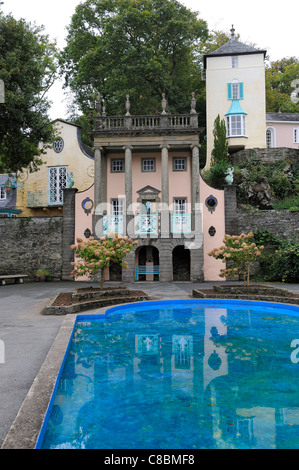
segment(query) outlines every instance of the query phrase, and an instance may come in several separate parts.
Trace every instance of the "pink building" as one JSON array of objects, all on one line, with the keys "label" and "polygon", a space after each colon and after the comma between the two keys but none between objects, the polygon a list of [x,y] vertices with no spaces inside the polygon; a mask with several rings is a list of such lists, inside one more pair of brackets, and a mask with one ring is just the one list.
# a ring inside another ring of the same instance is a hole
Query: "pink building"
[{"label": "pink building", "polygon": [[267,148],[280,148],[282,147],[299,149],[299,114],[283,113],[266,113],[266,132]]},{"label": "pink building", "polygon": [[139,242],[135,250],[126,257],[129,269],[121,271],[117,266],[111,266],[106,275],[106,279],[128,282],[143,280],[159,280],[163,282],[182,280],[188,281],[221,280],[219,276],[223,263],[208,256],[209,250],[221,245],[225,233],[234,221],[236,210],[226,210],[233,207],[235,196],[230,185],[224,192],[207,185],[200,176],[199,159],[200,135],[202,131],[198,126],[198,116],[195,110],[195,100],[192,96],[190,113],[183,115],[172,115],[167,113],[165,99],[162,100],[162,113],[154,116],[132,116],[129,111],[129,101],[127,101],[127,114],[122,116],[107,116],[98,103],[98,112],[93,133],[94,141],[95,162],[94,185],[87,190],[75,194],[75,238],[88,239],[91,234],[99,238],[114,233],[129,236]]}]

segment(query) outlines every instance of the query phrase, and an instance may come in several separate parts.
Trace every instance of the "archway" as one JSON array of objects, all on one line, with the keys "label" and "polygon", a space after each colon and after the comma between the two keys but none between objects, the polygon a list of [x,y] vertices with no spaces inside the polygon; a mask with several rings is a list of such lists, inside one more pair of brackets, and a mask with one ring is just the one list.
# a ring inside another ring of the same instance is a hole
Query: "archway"
[{"label": "archway", "polygon": [[[140,266],[145,266],[149,265],[159,266],[159,250],[155,247],[151,245],[143,246],[136,250],[136,263]],[[138,280],[143,281],[148,281],[152,280],[155,281],[159,281],[159,275],[155,274],[139,274]]]},{"label": "archway", "polygon": [[172,255],[173,277],[173,281],[190,281],[190,250],[181,245],[179,245],[173,249]]}]

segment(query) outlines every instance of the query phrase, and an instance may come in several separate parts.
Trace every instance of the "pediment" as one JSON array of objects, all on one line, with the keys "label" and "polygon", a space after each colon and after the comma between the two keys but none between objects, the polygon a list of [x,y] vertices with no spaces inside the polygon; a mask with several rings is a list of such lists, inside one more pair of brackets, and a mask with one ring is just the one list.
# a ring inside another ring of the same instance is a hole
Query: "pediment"
[{"label": "pediment", "polygon": [[149,194],[158,195],[161,191],[149,185],[146,186],[137,191],[137,192],[140,196],[141,194],[144,195]]}]

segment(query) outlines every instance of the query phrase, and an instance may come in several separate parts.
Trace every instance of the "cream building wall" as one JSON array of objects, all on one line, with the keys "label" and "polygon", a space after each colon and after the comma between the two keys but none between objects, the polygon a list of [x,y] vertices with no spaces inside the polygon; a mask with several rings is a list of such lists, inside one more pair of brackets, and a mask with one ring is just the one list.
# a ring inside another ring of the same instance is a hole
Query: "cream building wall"
[{"label": "cream building wall", "polygon": [[211,154],[214,144],[213,130],[216,117],[219,113],[221,119],[225,119],[225,114],[230,110],[231,102],[228,98],[227,84],[232,82],[236,79],[244,84],[244,98],[239,101],[242,108],[247,114],[246,119],[246,137],[232,137],[228,138],[229,147],[258,148],[266,148],[266,120],[265,97],[265,76],[264,53],[258,54],[246,54],[238,56],[238,68],[232,68],[232,55],[227,55],[223,56],[207,57],[206,62],[206,90],[207,112],[207,162],[206,167],[210,167]]},{"label": "cream building wall", "polygon": [[27,170],[20,174],[18,178],[19,186],[18,184],[17,207],[22,210],[21,217],[38,216],[58,216],[63,214],[63,205],[55,204],[49,204],[49,168],[65,166],[68,174],[73,173],[74,188],[75,186],[80,192],[90,187],[94,181],[94,161],[91,150],[87,147],[82,145],[80,135],[80,127],[66,122],[62,120],[56,120],[55,124],[63,141],[63,147],[61,151],[57,153],[53,148],[48,149],[46,154],[42,157],[43,163],[37,172],[29,173]]}]

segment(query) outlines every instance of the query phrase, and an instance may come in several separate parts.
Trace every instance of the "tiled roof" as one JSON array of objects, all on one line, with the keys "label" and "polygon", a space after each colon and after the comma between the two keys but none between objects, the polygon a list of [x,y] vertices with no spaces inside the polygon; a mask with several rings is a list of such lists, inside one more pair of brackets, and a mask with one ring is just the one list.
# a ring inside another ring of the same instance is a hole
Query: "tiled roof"
[{"label": "tiled roof", "polygon": [[261,50],[257,49],[252,46],[243,43],[237,40],[233,37],[228,41],[228,42],[214,51],[206,55],[209,57],[210,56],[228,55],[256,53],[265,53],[266,51]]},{"label": "tiled roof", "polygon": [[284,122],[293,121],[298,121],[299,123],[299,114],[291,113],[282,113],[276,112],[278,113],[266,113],[266,120],[269,121],[286,121]]},{"label": "tiled roof", "polygon": [[265,57],[267,50],[260,50],[252,46],[243,43],[239,41],[235,38],[235,31],[232,25],[231,34],[231,39],[225,44],[214,51],[205,55],[204,56],[204,66],[206,66],[206,58],[211,57],[223,56],[232,55],[239,55],[263,53]]}]

